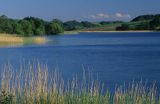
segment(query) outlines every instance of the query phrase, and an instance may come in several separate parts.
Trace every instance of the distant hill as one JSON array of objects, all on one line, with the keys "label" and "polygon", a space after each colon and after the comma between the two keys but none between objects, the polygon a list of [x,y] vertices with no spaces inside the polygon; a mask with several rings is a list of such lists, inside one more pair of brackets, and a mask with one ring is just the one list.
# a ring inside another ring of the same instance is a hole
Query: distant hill
[{"label": "distant hill", "polygon": [[153,15],[142,15],[140,16],[139,16],[135,18],[132,20],[130,21],[133,22],[142,21],[146,21],[154,19],[155,16]]},{"label": "distant hill", "polygon": [[120,26],[115,29],[118,30],[151,30],[160,31],[160,14],[155,14],[157,15],[142,15],[135,18],[129,22],[124,23]]}]

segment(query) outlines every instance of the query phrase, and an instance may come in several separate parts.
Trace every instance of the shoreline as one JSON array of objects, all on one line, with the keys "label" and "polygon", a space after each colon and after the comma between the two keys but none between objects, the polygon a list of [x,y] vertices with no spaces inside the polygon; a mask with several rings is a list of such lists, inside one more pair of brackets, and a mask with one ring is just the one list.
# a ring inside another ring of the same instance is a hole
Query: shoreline
[{"label": "shoreline", "polygon": [[160,31],[156,31],[148,30],[141,30],[143,31],[137,30],[139,31],[79,31],[79,33],[84,33],[82,32],[86,33],[84,32],[89,33],[124,33],[122,32],[126,33],[131,32],[136,32],[134,33],[139,32],[160,32]]},{"label": "shoreline", "polygon": [[140,30],[134,31],[135,30],[131,30],[129,31],[68,31],[61,34],[59,35],[71,35],[76,34],[74,35],[81,33],[128,33],[132,32],[133,33],[137,33],[150,32],[160,32],[160,31],[144,30]]}]

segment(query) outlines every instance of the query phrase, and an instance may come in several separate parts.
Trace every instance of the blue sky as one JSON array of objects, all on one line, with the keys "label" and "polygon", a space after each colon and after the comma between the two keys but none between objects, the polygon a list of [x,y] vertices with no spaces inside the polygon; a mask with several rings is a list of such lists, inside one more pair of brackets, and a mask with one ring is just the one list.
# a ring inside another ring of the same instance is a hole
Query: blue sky
[{"label": "blue sky", "polygon": [[0,15],[4,14],[12,18],[22,18],[28,16],[34,16],[39,17],[46,20],[51,20],[54,18],[58,18],[64,21],[69,20],[78,19],[76,20],[80,20],[99,21],[104,20],[108,21],[113,20],[129,20],[138,15],[145,14],[153,14],[160,13],[160,0],[1,0],[0,3]]}]

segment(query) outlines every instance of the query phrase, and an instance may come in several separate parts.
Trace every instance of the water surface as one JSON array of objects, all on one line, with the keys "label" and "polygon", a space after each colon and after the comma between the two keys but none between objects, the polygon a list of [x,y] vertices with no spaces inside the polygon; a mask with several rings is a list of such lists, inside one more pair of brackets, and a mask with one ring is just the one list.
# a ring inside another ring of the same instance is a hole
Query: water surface
[{"label": "water surface", "polygon": [[124,82],[128,83],[134,81],[132,80],[139,81],[142,79],[146,81],[147,80],[149,84],[153,83],[155,81],[157,82],[157,86],[160,87],[160,33],[156,32],[146,32],[142,33],[81,33],[77,35],[53,36],[46,37],[50,40],[48,43],[40,45],[31,45],[12,47],[0,47],[0,61],[1,65],[9,61],[15,67],[19,66],[21,60],[29,61],[32,60],[38,60],[43,63],[47,63],[49,70],[53,70],[58,67],[58,69],[62,74],[65,79],[68,79],[77,74],[81,79],[83,71],[84,70],[92,72],[95,79],[97,78],[105,84],[106,88],[113,89],[117,85],[123,84]]}]

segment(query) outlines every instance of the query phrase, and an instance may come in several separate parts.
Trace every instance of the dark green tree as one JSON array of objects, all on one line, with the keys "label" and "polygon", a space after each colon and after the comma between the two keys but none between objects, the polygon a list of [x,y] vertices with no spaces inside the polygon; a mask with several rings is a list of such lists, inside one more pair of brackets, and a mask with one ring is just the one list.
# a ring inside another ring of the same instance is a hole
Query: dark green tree
[{"label": "dark green tree", "polygon": [[22,35],[27,36],[32,36],[33,34],[32,25],[29,21],[25,20],[22,20],[19,22],[22,27],[24,34]]},{"label": "dark green tree", "polygon": [[83,21],[81,22],[83,26],[83,27],[88,28],[98,26],[95,24],[87,21]]},{"label": "dark green tree", "polygon": [[154,19],[154,15],[143,15],[139,16],[135,18],[132,20],[130,21],[133,22],[142,21],[146,21]]},{"label": "dark green tree", "polygon": [[64,23],[63,22],[64,29],[69,31],[72,30],[76,30],[84,28],[83,27],[82,23],[79,22],[75,20],[71,21],[68,21]]},{"label": "dark green tree", "polygon": [[41,19],[34,17],[27,17],[23,19],[29,21],[32,25],[32,30],[35,36],[36,35],[44,35],[45,33],[45,21],[44,21]]},{"label": "dark green tree", "polygon": [[21,35],[25,34],[21,25],[17,20],[15,23],[14,21],[13,28],[13,33],[20,35]]},{"label": "dark green tree", "polygon": [[4,15],[2,16],[0,16],[0,32],[3,33],[11,33],[9,34],[13,33],[13,29],[12,25],[14,21],[8,18]]},{"label": "dark green tree", "polygon": [[150,25],[151,29],[155,30],[159,30],[160,24],[160,15],[156,15],[154,19],[150,22]]},{"label": "dark green tree", "polygon": [[50,23],[47,27],[47,29],[46,29],[48,34],[57,34],[65,32],[64,31],[63,26],[62,28],[61,24],[58,23],[54,21]]}]

